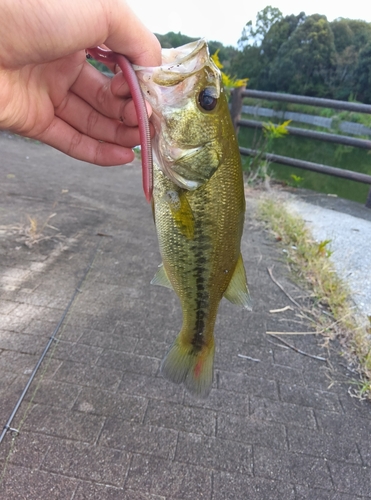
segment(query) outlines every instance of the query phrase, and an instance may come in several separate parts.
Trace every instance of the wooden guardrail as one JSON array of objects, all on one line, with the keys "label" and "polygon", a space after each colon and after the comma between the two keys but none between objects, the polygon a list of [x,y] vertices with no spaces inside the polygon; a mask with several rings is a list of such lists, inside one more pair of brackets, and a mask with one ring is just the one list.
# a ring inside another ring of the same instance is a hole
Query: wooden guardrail
[{"label": "wooden guardrail", "polygon": [[[371,114],[371,105],[311,97],[252,90],[246,90],[243,86],[233,90],[232,94],[231,109],[232,120],[237,134],[239,127],[262,128],[263,123],[255,120],[241,120],[243,98],[248,97],[285,102],[304,104],[315,106],[320,106],[335,109],[352,111]],[[292,166],[303,169],[317,172],[363,183],[371,185],[371,175],[330,166],[268,153],[266,153],[261,156],[271,162]],[[286,127],[290,135],[302,136],[317,140],[336,143],[371,150],[371,140],[359,139],[347,136],[291,127]],[[259,151],[247,148],[240,147],[240,154],[247,156],[258,156]],[[371,208],[371,187],[366,202],[366,207]]]}]

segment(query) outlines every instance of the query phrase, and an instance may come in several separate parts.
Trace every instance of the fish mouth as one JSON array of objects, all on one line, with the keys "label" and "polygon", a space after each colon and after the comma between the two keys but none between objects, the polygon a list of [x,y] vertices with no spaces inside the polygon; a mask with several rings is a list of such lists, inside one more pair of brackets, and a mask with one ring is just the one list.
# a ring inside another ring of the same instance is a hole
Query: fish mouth
[{"label": "fish mouth", "polygon": [[[205,38],[202,38],[198,40],[177,48],[162,49],[162,64],[157,67],[146,67],[133,65],[134,71],[142,71],[145,73],[149,72],[152,76],[153,81],[157,83],[157,78],[165,81],[169,80],[170,81],[177,77],[179,81],[192,75],[201,69],[209,58],[208,44]],[[179,79],[183,74],[183,78]]]},{"label": "fish mouth", "polygon": [[[210,137],[210,133],[206,134],[195,134],[191,135],[183,123],[185,118],[180,111],[184,108],[200,111],[195,94],[199,91],[198,86],[204,84],[215,89],[215,94],[219,97],[221,90],[221,84],[220,71],[210,57],[207,40],[203,38],[178,48],[162,50],[162,65],[157,67],[144,67],[134,66],[145,98],[150,103],[153,113],[151,118],[156,132],[153,145],[156,162],[165,175],[181,188],[189,190],[195,190],[209,180],[220,162],[218,147],[213,147],[217,137]],[[176,137],[182,144],[171,139]],[[177,134],[173,134],[173,130],[178,130]]]}]

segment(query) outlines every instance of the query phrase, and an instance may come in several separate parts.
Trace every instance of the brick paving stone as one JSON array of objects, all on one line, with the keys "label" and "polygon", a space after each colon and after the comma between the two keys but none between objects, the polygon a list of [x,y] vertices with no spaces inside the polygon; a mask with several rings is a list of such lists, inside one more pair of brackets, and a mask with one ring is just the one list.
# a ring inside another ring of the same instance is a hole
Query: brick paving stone
[{"label": "brick paving stone", "polygon": [[294,368],[293,367],[277,365],[273,365],[270,369],[269,374],[271,378],[282,385],[290,384],[295,383],[295,385],[302,386],[307,384],[304,383],[303,370]]},{"label": "brick paving stone", "polygon": [[295,495],[294,486],[289,483],[281,481],[275,481],[267,479],[252,478],[244,474],[234,474],[227,472],[213,472],[213,500],[247,499],[250,500],[266,500],[270,499],[295,500]]},{"label": "brick paving stone", "polygon": [[22,431],[18,434],[10,433],[6,435],[3,445],[0,449],[0,459],[8,459],[11,464],[25,467],[38,469],[41,465],[45,457],[47,452],[53,441],[51,437],[42,434],[32,433]]},{"label": "brick paving stone", "polygon": [[112,449],[88,445],[78,442],[61,441],[54,441],[49,448],[41,466],[42,470],[61,475],[118,487],[123,486],[130,460],[130,455],[116,449]]},{"label": "brick paving stone", "polygon": [[83,363],[91,365],[95,365],[102,354],[103,349],[95,346],[84,345],[79,343],[69,342],[62,340],[58,341],[53,354],[56,359],[66,360],[70,360],[76,362]]},{"label": "brick paving stone", "polygon": [[[49,321],[42,319],[37,318],[27,322],[23,332],[24,334],[36,336],[43,335],[49,338],[53,333],[60,318],[60,311],[58,311],[58,314],[55,320],[51,320]],[[75,339],[71,339],[72,342]]]},{"label": "brick paving stone", "polygon": [[138,489],[152,494],[163,495],[170,499],[185,500],[204,499],[211,500],[211,491],[212,487],[211,472],[203,467],[197,467],[193,465],[187,466],[183,464],[154,457],[146,457],[139,455],[135,455],[129,470],[125,486],[134,490]]},{"label": "brick paving stone", "polygon": [[89,483],[80,483],[72,500],[147,500],[166,500],[164,496],[161,496],[144,493],[137,490],[124,489],[120,488],[114,488],[109,486]]},{"label": "brick paving stone", "polygon": [[82,386],[92,387],[96,387],[107,390],[111,392],[115,392],[119,386],[120,383],[123,376],[123,372],[118,370],[97,366],[91,367],[87,365],[78,363],[67,360],[60,363],[59,368],[55,376],[56,380],[72,383],[77,383]]},{"label": "brick paving stone", "polygon": [[364,440],[357,442],[357,445],[361,455],[363,464],[368,467],[371,467],[371,446],[370,442],[369,437],[365,440]]},{"label": "brick paving stone", "polygon": [[343,493],[315,488],[310,488],[299,484],[296,488],[296,500],[354,500],[362,498],[354,495],[343,494]]},{"label": "brick paving stone", "polygon": [[82,388],[73,408],[80,412],[117,418],[138,422],[142,422],[144,417],[148,402],[146,399],[136,396],[129,396],[125,394],[116,394],[94,387]]},{"label": "brick paving stone", "polygon": [[132,353],[123,352],[112,350],[105,350],[98,359],[97,364],[99,366],[120,369],[137,373],[149,375],[155,375],[159,369],[160,361],[155,358],[144,356],[139,356]]},{"label": "brick paving stone", "polygon": [[[93,330],[86,330],[79,338],[78,342],[80,343],[112,350],[128,352],[134,352],[138,339],[134,337],[127,336],[121,331],[109,332],[111,333],[97,331]],[[146,354],[144,353],[138,353],[141,354]]]},{"label": "brick paving stone", "polygon": [[222,413],[217,415],[217,437],[242,442],[249,444],[254,444],[268,446],[272,446],[279,449],[287,449],[286,432],[285,428],[282,424],[263,422],[259,419],[248,418],[248,419],[242,417],[238,415],[230,415]]},{"label": "brick paving stone", "polygon": [[137,342],[134,347],[134,353],[140,355],[163,359],[169,348],[169,345],[172,341],[174,336],[174,332],[170,332],[166,341],[160,341],[156,339],[148,338],[141,338],[137,339]]},{"label": "brick paving stone", "polygon": [[[313,360],[304,356],[300,355],[293,350],[288,348],[274,347],[273,350],[273,357],[275,365],[285,366],[302,370],[313,367]],[[308,354],[318,355],[322,357],[326,357],[326,351],[321,349],[318,353],[315,348],[311,353],[311,346],[307,346]],[[315,361],[318,370],[323,368],[324,362],[320,361]],[[292,341],[289,343],[293,343]]]},{"label": "brick paving stone", "polygon": [[14,332],[19,332],[19,333],[23,332],[25,326],[24,322],[24,318],[11,315],[6,314],[8,315],[0,315],[0,324],[3,329],[6,330]]},{"label": "brick paving stone", "polygon": [[310,408],[288,403],[279,402],[264,398],[260,398],[252,396],[250,399],[250,415],[255,419],[260,419],[263,421],[273,421],[289,425],[294,425],[302,426],[306,428],[317,429],[317,424],[313,410]]},{"label": "brick paving stone", "polygon": [[9,500],[35,500],[43,498],[57,500],[72,500],[73,496],[78,484],[75,480],[66,477],[37,470],[17,466],[9,465],[6,471],[6,475],[0,485],[0,497]]},{"label": "brick paving stone", "polygon": [[[303,376],[304,384],[309,388],[317,389],[320,388],[325,391],[330,392],[337,392],[337,388],[335,383],[333,383],[334,380],[334,374],[332,369],[327,364],[323,363],[322,365],[318,365],[311,367],[307,367],[303,372]],[[326,357],[326,354],[322,352],[318,355]],[[339,377],[336,373],[335,377]]]},{"label": "brick paving stone", "polygon": [[342,347],[332,341],[328,350],[321,347],[322,339],[312,335],[291,336],[289,342],[304,351],[329,358],[329,364],[312,359],[281,346],[266,331],[308,331],[311,327],[292,310],[274,314],[269,311],[293,305],[271,279],[266,268],[273,268],[274,276],[297,301],[310,303],[301,289],[291,283],[278,245],[254,218],[256,190],[247,200],[246,223],[242,246],[254,311],[246,312],[222,300],[215,328],[216,347],[215,372],[211,393],[206,400],[194,399],[181,387],[163,380],[159,372],[160,363],[181,328],[182,314],[177,297],[170,289],[148,286],[160,262],[151,210],[141,194],[141,174],[137,164],[120,169],[104,169],[79,162],[40,144],[0,133],[3,168],[15,175],[0,182],[0,206],[5,228],[19,224],[27,213],[45,220],[53,209],[57,214],[53,220],[64,239],[46,240],[31,249],[16,241],[19,235],[8,232],[0,238],[0,424],[6,422],[30,376],[44,346],[57,325],[90,261],[94,261],[65,319],[12,425],[21,433],[8,432],[0,448],[0,498],[6,500],[80,500],[84,499],[119,500],[360,500],[371,498],[371,404],[351,397],[355,375],[344,366],[347,360],[337,354]]},{"label": "brick paving stone", "polygon": [[198,400],[185,393],[184,404],[191,407],[199,407],[222,412],[239,414],[246,416],[249,414],[249,396],[246,394],[240,394],[236,392],[232,392],[227,390],[213,388],[206,400]]},{"label": "brick paving stone", "polygon": [[129,372],[125,372],[122,379],[118,392],[122,392],[150,398],[181,403],[184,398],[184,389],[180,386],[169,384],[161,377],[152,377],[145,375]]},{"label": "brick paving stone", "polygon": [[40,336],[36,338],[32,335],[29,335],[21,333],[11,332],[3,330],[0,334],[0,349],[3,349],[5,351],[13,351],[32,355],[36,355],[40,353],[48,342],[49,338]]},{"label": "brick paving stone", "polygon": [[14,311],[14,309],[18,307],[18,303],[12,301],[0,299],[0,315],[8,315]]},{"label": "brick paving stone", "polygon": [[259,313],[258,313],[254,302],[252,311],[247,313],[245,310],[241,310],[225,301],[222,301],[220,305],[220,312],[217,319],[216,326],[216,331],[218,335],[218,339],[237,342],[248,342],[251,347],[256,346],[265,346],[265,340],[263,334],[266,330],[266,319]]},{"label": "brick paving stone", "polygon": [[305,387],[296,385],[280,384],[279,389],[280,393],[280,397],[283,402],[310,407],[322,410],[335,411],[341,412],[341,406],[337,395],[327,391],[322,391],[310,389]]},{"label": "brick paving stone", "polygon": [[168,458],[172,458],[174,454],[177,440],[177,432],[169,429],[147,425],[139,425],[131,421],[125,421],[109,417],[105,422],[99,441],[100,445],[135,453],[134,452],[152,455],[155,457]]},{"label": "brick paving stone", "polygon": [[290,455],[288,451],[264,446],[254,445],[253,450],[254,477],[265,478],[290,482],[291,478],[290,465]]},{"label": "brick paving stone", "polygon": [[343,410],[347,415],[350,418],[356,419],[361,418],[362,425],[366,421],[370,422],[370,412],[371,410],[370,405],[370,401],[366,401],[360,400],[356,398],[350,397],[343,392],[345,391],[341,391],[339,395],[339,399]]},{"label": "brick paving stone", "polygon": [[252,446],[243,443],[195,434],[180,432],[175,455],[175,460],[191,465],[196,465],[217,470],[223,470],[233,472],[237,472],[252,476],[253,472],[252,453]]},{"label": "brick paving stone", "polygon": [[362,497],[371,498],[371,468],[358,465],[351,465],[330,461],[329,464],[330,471],[336,490],[340,492],[354,495],[358,495]]},{"label": "brick paving stone", "polygon": [[362,463],[360,455],[356,444],[353,440],[341,439],[342,435],[335,433],[322,433],[311,430],[302,431],[302,429],[293,427],[288,429],[288,437],[289,447],[291,451],[299,453],[306,453],[306,454],[323,458],[336,460],[337,457],[341,456],[345,463]]},{"label": "brick paving stone", "polygon": [[84,441],[93,444],[98,437],[103,425],[104,417],[73,411],[50,407],[43,405],[35,405],[31,410],[24,424],[24,429],[35,432],[42,433],[47,435]]},{"label": "brick paving stone", "polygon": [[316,417],[320,430],[327,432],[335,432],[339,434],[346,434],[358,440],[367,439],[367,436],[371,434],[371,415],[368,419],[359,416],[358,421],[362,424],[359,426],[354,425],[355,416],[348,413],[341,413],[341,419],[338,418],[339,414],[335,412],[320,411],[316,410]]},{"label": "brick paving stone", "polygon": [[215,436],[216,424],[216,415],[215,411],[199,408],[188,407],[181,404],[174,403],[155,400],[150,400],[148,406],[145,417],[145,423],[149,425],[154,425],[182,431],[190,433],[195,433],[207,436]]},{"label": "brick paving stone", "polygon": [[[222,339],[217,341],[217,345],[215,359],[215,368],[222,371],[247,373],[252,376],[259,377],[262,373],[262,371],[267,372],[272,364],[272,358],[268,347],[257,346],[246,343],[241,343],[241,341],[233,341],[230,339],[226,340]],[[245,358],[239,357],[239,354],[247,356],[254,359],[259,359],[259,362],[254,361]]]},{"label": "brick paving stone", "polygon": [[294,454],[290,454],[289,458],[289,462],[291,478],[291,482],[294,484],[303,484],[312,487],[316,487],[326,489],[332,489],[332,480],[327,465],[327,460],[321,458],[304,455]]},{"label": "brick paving stone", "polygon": [[248,394],[260,397],[264,397],[278,400],[278,396],[277,385],[275,381],[264,378],[253,377],[240,373],[219,371],[218,384],[218,388],[235,392]]},{"label": "brick paving stone", "polygon": [[32,397],[32,402],[55,407],[57,408],[72,409],[77,398],[81,390],[81,386],[56,382],[54,379],[46,379],[39,382],[37,391],[34,395],[31,391],[25,396],[25,401],[30,401]]},{"label": "brick paving stone", "polygon": [[[0,380],[0,390],[2,391],[4,391],[13,383],[17,376],[14,372],[3,371],[2,372]],[[1,350],[0,352],[0,357],[1,355]]]}]

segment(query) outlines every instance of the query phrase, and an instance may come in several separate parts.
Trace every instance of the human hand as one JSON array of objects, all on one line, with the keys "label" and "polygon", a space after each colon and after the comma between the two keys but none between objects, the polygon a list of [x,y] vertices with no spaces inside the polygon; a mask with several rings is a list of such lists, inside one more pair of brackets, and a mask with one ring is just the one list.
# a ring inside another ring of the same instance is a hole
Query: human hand
[{"label": "human hand", "polygon": [[113,51],[124,54],[131,62],[140,65],[157,66],[161,61],[160,46],[155,36],[148,31],[123,0],[64,0],[60,2],[33,0],[24,1],[2,0],[0,4],[0,77],[0,128],[44,142],[78,159],[101,165],[116,165],[131,162],[134,156],[131,148],[139,143],[138,122],[128,86],[120,73],[110,79],[103,75],[86,61],[84,49],[104,44]]}]

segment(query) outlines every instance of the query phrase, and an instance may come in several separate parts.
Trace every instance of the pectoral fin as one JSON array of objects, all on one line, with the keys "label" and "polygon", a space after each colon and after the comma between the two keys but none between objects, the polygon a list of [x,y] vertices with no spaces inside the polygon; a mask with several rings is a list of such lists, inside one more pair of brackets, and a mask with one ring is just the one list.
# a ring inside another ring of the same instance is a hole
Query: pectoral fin
[{"label": "pectoral fin", "polygon": [[153,285],[163,286],[168,288],[173,289],[173,288],[168,277],[164,268],[163,264],[159,265],[159,269],[150,283]]},{"label": "pectoral fin", "polygon": [[224,292],[224,297],[232,303],[243,307],[247,309],[251,310],[251,303],[247,285],[246,274],[241,254],[240,254],[231,280],[225,293]]},{"label": "pectoral fin", "polygon": [[194,226],[195,222],[193,213],[186,195],[185,191],[178,192],[178,191],[168,190],[164,196],[164,200],[168,203],[175,224],[181,233],[188,239],[194,239]]}]

